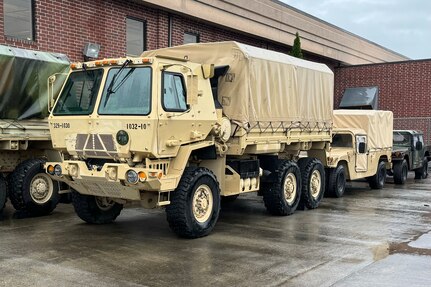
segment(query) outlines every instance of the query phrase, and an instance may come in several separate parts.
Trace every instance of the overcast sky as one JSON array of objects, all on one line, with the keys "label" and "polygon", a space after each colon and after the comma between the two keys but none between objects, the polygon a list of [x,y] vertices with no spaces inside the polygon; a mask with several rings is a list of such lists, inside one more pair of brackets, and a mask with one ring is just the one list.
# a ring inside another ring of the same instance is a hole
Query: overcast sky
[{"label": "overcast sky", "polygon": [[367,39],[401,54],[413,59],[431,58],[431,1],[427,0],[318,0],[280,0],[283,2],[296,8]]}]

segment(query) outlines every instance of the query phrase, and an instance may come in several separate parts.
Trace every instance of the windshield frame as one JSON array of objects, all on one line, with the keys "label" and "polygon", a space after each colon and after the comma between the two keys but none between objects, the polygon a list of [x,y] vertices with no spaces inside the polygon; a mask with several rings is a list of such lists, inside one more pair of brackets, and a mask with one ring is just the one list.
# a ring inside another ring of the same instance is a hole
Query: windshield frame
[{"label": "windshield frame", "polygon": [[129,114],[121,113],[101,113],[100,108],[103,103],[102,102],[104,98],[105,90],[108,92],[108,87],[106,86],[110,84],[108,78],[110,71],[119,70],[121,67],[114,66],[107,69],[104,78],[103,90],[101,84],[100,91],[100,96],[96,104],[97,108],[97,114],[103,116],[146,116],[150,115],[152,111],[153,97],[153,77],[154,79],[153,71],[153,67],[148,65],[140,66],[129,65],[124,68],[123,73],[127,69],[140,69],[145,68],[150,70],[150,74],[149,101],[149,108],[148,113],[143,114],[143,113],[138,114],[138,113]]},{"label": "windshield frame", "polygon": [[[52,110],[52,115],[55,116],[88,116],[92,114],[93,114],[95,108],[98,104],[98,99],[100,91],[100,87],[101,87],[105,80],[105,69],[101,68],[89,69],[88,68],[85,70],[83,69],[70,72],[62,88],[62,89],[57,98],[54,106]],[[99,82],[99,86],[93,93],[94,103],[91,109],[88,110],[88,113],[60,113],[56,110],[58,106],[60,103],[61,97],[67,86],[69,80],[72,74],[82,73],[87,74],[91,71],[101,71]]]}]

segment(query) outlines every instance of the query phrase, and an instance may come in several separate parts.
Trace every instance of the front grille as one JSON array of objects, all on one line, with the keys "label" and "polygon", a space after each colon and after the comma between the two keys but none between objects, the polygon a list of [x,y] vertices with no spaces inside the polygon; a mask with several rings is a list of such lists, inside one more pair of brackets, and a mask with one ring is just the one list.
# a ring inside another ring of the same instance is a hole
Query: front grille
[{"label": "front grille", "polygon": [[77,134],[76,140],[75,149],[78,155],[88,157],[114,157],[117,155],[117,151],[115,143],[112,135],[108,134]]}]

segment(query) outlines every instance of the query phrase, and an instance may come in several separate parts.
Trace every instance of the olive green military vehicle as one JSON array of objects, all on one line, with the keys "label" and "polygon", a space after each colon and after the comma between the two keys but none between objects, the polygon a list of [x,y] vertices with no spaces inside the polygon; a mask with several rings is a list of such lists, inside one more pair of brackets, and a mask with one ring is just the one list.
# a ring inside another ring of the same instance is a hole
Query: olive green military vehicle
[{"label": "olive green military vehicle", "polygon": [[327,185],[326,194],[330,196],[337,197],[343,196],[345,190],[346,180],[366,179],[372,189],[380,189],[384,187],[387,171],[391,169],[392,137],[393,117],[392,112],[388,111],[362,110],[335,110],[333,121],[334,125],[333,134],[333,138],[330,149],[326,152],[326,161],[321,158],[327,168]]},{"label": "olive green military vehicle", "polygon": [[430,152],[431,147],[424,144],[423,134],[421,131],[407,130],[393,130],[393,151],[392,153],[393,169],[390,174],[393,175],[394,181],[397,184],[404,184],[407,178],[409,169],[415,171],[415,179],[425,179],[428,175],[428,163],[431,159]]},{"label": "olive green military vehicle", "polygon": [[[325,180],[324,166],[318,157],[323,158],[331,140],[331,129],[333,98],[333,73],[327,66],[291,57],[286,55],[233,42],[194,44],[145,52],[138,58],[109,59],[71,64],[72,69],[49,118],[53,146],[64,154],[63,161],[46,162],[45,168],[52,178],[70,184],[73,205],[78,216],[88,223],[99,224],[113,222],[127,202],[138,201],[146,208],[165,207],[168,221],[172,230],[182,237],[194,238],[207,235],[213,228],[219,216],[221,198],[232,199],[243,193],[254,192],[262,195],[266,208],[273,215],[291,215],[298,207],[317,208],[324,194]],[[301,151],[313,156],[297,159]]]},{"label": "olive green military vehicle", "polygon": [[[43,165],[47,159],[61,159],[60,154],[52,148],[47,119],[48,114],[48,85],[52,89],[50,94],[57,94],[68,72],[70,63],[65,55],[20,49],[0,45],[0,181],[0,212],[4,207],[8,196],[15,209],[37,215],[50,213],[56,206],[60,198],[58,191],[59,183],[52,180],[45,172]],[[52,75],[52,82],[48,84],[47,79]],[[53,81],[55,76],[57,80]]]}]

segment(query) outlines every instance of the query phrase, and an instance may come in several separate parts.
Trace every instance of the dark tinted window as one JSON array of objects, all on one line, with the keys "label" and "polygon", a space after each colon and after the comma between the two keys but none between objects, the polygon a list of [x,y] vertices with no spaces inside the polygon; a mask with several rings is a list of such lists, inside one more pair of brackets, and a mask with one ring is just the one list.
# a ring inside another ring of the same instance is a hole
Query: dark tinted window
[{"label": "dark tinted window", "polygon": [[54,109],[54,115],[87,115],[92,113],[95,103],[101,80],[103,72],[102,68],[95,70],[82,71],[71,73],[68,79],[57,103]]},{"label": "dark tinted window", "polygon": [[349,134],[336,134],[333,136],[332,143],[332,147],[339,147],[352,148],[353,146],[352,136]]},{"label": "dark tinted window", "polygon": [[4,34],[14,38],[27,40],[29,41],[34,40],[33,10],[33,0],[3,0],[4,22]]}]

